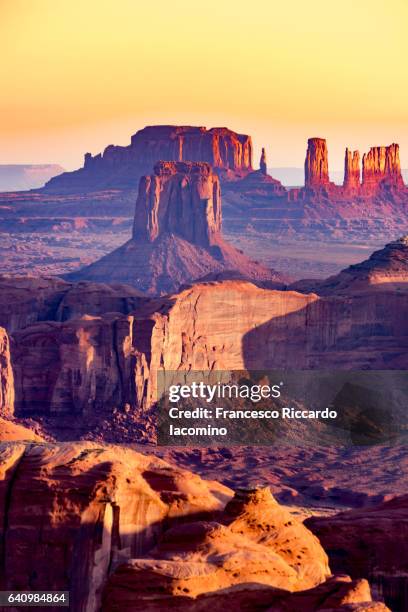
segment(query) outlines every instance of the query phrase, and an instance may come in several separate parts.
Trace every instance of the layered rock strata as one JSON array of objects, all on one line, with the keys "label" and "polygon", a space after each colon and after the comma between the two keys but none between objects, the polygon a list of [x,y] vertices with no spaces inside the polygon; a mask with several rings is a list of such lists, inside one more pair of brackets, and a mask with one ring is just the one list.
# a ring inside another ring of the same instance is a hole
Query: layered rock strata
[{"label": "layered rock strata", "polygon": [[239,134],[226,128],[212,128],[208,130],[204,127],[159,125],[146,127],[132,136],[130,145],[124,147],[109,145],[102,154],[93,156],[89,153],[85,154],[84,167],[74,172],[65,173],[50,180],[45,187],[46,192],[63,193],[81,191],[90,191],[111,188],[136,188],[141,176],[150,173],[157,160],[207,162],[222,173],[246,172],[252,170],[252,144],[250,136]]}]

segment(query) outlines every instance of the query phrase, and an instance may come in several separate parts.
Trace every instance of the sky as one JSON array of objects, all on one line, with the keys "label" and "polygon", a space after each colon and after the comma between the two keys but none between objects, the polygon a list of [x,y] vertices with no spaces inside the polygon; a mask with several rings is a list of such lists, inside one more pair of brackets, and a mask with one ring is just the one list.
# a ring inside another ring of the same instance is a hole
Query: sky
[{"label": "sky", "polygon": [[334,170],[342,169],[345,146],[366,151],[370,146],[400,142],[402,166],[408,167],[408,0],[277,0],[206,0],[202,2],[175,0],[0,0],[0,163],[58,163],[69,170],[81,166],[84,152],[99,153],[108,143],[127,145],[131,134],[146,125],[165,123],[228,127],[253,136],[256,158],[262,146],[266,146],[269,166],[302,166],[308,137],[326,137],[329,149],[329,166]]}]

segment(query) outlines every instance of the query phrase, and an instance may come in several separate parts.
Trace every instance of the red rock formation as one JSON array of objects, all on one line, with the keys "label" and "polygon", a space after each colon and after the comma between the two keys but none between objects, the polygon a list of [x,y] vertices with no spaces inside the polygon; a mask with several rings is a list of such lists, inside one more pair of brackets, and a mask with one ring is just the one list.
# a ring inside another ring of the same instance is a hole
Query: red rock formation
[{"label": "red rock formation", "polygon": [[362,184],[364,189],[369,190],[374,190],[384,182],[399,188],[404,187],[401,171],[399,153],[399,145],[394,143],[389,146],[372,147],[368,153],[363,155]]},{"label": "red rock formation", "polygon": [[137,241],[147,241],[152,242],[162,235],[167,234],[175,234],[194,244],[207,248],[217,244],[221,238],[221,198],[219,180],[218,176],[213,173],[209,164],[203,163],[181,162],[159,162],[155,166],[153,175],[142,177],[139,187],[139,193],[137,198],[133,231],[133,239]]},{"label": "red rock formation", "polygon": [[329,517],[312,517],[305,522],[319,538],[328,553],[335,570],[349,573],[355,578],[364,576],[384,595],[395,610],[406,610],[408,606],[408,549],[406,536],[408,529],[408,494],[372,507],[345,512]]},{"label": "red rock formation", "polygon": [[[408,367],[408,355],[403,349],[408,332],[408,323],[405,313],[408,307],[408,293],[404,279],[408,277],[408,254],[404,240],[373,256],[371,263],[354,267],[317,288],[323,295],[263,289],[244,281],[208,282],[194,285],[166,298],[142,301],[131,315],[109,314],[59,322],[44,322],[29,326],[13,335],[12,353],[16,394],[15,405],[18,416],[47,416],[49,430],[59,436],[74,437],[89,435],[119,440],[154,436],[154,428],[148,413],[156,395],[157,371],[198,370],[235,370],[275,368],[404,369]],[[397,278],[399,291],[389,290]],[[128,425],[121,429],[119,425],[126,416]],[[98,421],[112,424],[98,429]],[[86,312],[85,305],[77,312]]]},{"label": "red rock formation", "polygon": [[321,138],[309,138],[305,162],[305,187],[312,188],[317,188],[329,185],[328,158],[328,154],[326,140]]},{"label": "red rock formation", "polygon": [[5,275],[0,275],[0,325],[6,328],[9,334],[39,321],[64,321],[75,318],[79,318],[83,315],[98,315],[108,312],[115,312],[127,314],[135,309],[143,301],[142,294],[132,287],[118,284],[111,285],[91,283],[86,281],[74,284],[66,282],[56,277],[12,277]]},{"label": "red rock formation", "polygon": [[130,145],[126,147],[109,145],[102,154],[93,157],[88,152],[85,156],[84,167],[77,171],[63,174],[49,181],[46,185],[46,191],[60,193],[96,190],[111,188],[122,188],[137,187],[140,177],[151,172],[157,160],[206,162],[221,171],[244,172],[252,170],[252,144],[250,136],[238,134],[226,128],[213,128],[208,130],[204,127],[158,125],[145,127],[132,136]]},{"label": "red rock formation", "polygon": [[346,147],[345,158],[344,177],[344,181],[343,185],[345,189],[350,190],[357,190],[360,186],[360,156],[359,151],[351,151]]},{"label": "red rock formation", "polygon": [[9,444],[0,448],[0,588],[7,590],[69,590],[71,594],[71,608],[77,612],[97,612],[100,608],[100,596],[110,569],[131,557],[143,555],[155,545],[166,524],[200,513],[207,513],[219,510],[231,494],[230,490],[216,483],[206,483],[190,472],[172,467],[160,459],[144,456],[129,449],[117,447],[101,447],[94,444],[70,443],[62,446]]},{"label": "red rock formation", "polygon": [[268,174],[267,169],[267,165],[265,148],[262,148],[262,151],[260,161],[260,170],[263,175],[267,175]]},{"label": "red rock formation", "polygon": [[161,294],[173,292],[183,285],[210,274],[228,271],[237,271],[245,278],[278,282],[282,280],[278,273],[250,260],[242,253],[223,240],[221,233],[221,201],[219,180],[207,163],[195,162],[159,162],[155,167],[155,174],[141,179],[136,207],[132,240],[103,258],[79,271],[65,276],[71,280],[92,280],[98,282],[127,283],[149,294]]},{"label": "red rock formation", "polygon": [[125,610],[157,612],[166,609],[185,610],[189,612],[222,611],[227,606],[235,610],[274,610],[285,611],[346,610],[349,605],[353,605],[353,610],[370,610],[387,611],[386,606],[370,607],[371,595],[367,580],[352,581],[346,576],[328,578],[329,572],[325,554],[319,543],[298,520],[274,501],[268,490],[238,492],[238,498],[229,503],[224,512],[218,514],[215,521],[185,523],[166,531],[159,545],[149,552],[148,558],[132,559],[117,568],[109,580],[103,598],[103,611]]},{"label": "red rock formation", "polygon": [[11,364],[9,339],[6,330],[0,327],[0,416],[11,416],[14,411],[14,378]]}]

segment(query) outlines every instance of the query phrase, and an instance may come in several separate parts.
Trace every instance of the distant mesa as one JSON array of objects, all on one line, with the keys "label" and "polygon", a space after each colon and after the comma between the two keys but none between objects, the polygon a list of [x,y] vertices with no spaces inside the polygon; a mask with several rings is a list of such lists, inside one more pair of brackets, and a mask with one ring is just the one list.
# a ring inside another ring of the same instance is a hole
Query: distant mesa
[{"label": "distant mesa", "polygon": [[0,191],[19,191],[35,189],[42,187],[48,181],[54,177],[64,172],[63,168],[56,164],[5,164],[0,166]]},{"label": "distant mesa", "polygon": [[278,273],[252,261],[224,240],[221,231],[222,214],[220,180],[209,164],[204,162],[181,162],[161,161],[154,165],[154,173],[141,177],[136,205],[132,239],[118,249],[92,264],[66,276],[71,280],[92,280],[98,282],[114,282],[127,283],[148,294],[160,294],[174,292],[182,285],[214,273],[229,271],[239,272],[244,278],[282,283],[282,279]]},{"label": "distant mesa", "polygon": [[330,277],[323,281],[312,282],[301,281],[290,286],[292,290],[309,291],[317,291],[320,295],[343,294],[351,295],[353,294],[377,291],[382,292],[387,291],[396,292],[400,295],[408,293],[408,234],[388,244],[383,248],[372,253],[370,257],[358,264],[354,264],[343,270],[338,274]]},{"label": "distant mesa", "polygon": [[208,129],[204,127],[161,125],[145,127],[132,136],[130,145],[126,146],[109,145],[102,154],[94,156],[86,152],[83,168],[73,172],[67,172],[49,181],[44,188],[47,192],[63,193],[109,189],[137,188],[141,176],[151,173],[157,160],[207,162],[218,172],[225,176],[243,173],[252,170],[252,142],[250,136],[239,134],[224,127]]},{"label": "distant mesa", "polygon": [[352,151],[346,148],[345,156],[344,179],[344,189],[352,191],[357,190],[360,186],[360,155],[358,150]]}]

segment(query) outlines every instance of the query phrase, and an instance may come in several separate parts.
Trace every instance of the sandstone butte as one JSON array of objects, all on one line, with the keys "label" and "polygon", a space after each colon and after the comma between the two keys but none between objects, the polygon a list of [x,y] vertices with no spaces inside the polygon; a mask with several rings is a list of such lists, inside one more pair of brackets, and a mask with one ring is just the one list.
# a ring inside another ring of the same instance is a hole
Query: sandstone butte
[{"label": "sandstone butte", "polygon": [[71,608],[77,612],[150,611],[167,609],[198,610],[223,610],[228,596],[238,609],[289,610],[371,610],[379,612],[388,610],[383,604],[373,603],[367,581],[331,576],[327,556],[316,537],[299,521],[276,502],[267,488],[234,492],[218,483],[204,480],[190,472],[170,465],[162,460],[137,453],[129,448],[97,445],[88,442],[62,445],[42,444],[3,444],[0,448],[0,588],[8,590],[71,590]]},{"label": "sandstone butte", "polygon": [[[175,294],[157,298],[141,298],[131,288],[82,283],[74,284],[54,279],[18,279],[0,278],[0,324],[9,330],[10,340],[3,340],[4,354],[2,365],[4,397],[10,397],[12,377],[14,381],[14,413],[17,418],[46,418],[49,434],[69,439],[92,435],[103,439],[124,441],[153,439],[155,430],[151,409],[156,397],[157,372],[183,370],[248,370],[289,368],[294,369],[408,369],[408,355],[404,348],[408,332],[407,310],[408,240],[402,239],[373,254],[366,262],[352,267],[310,291],[310,287],[285,290],[270,290],[239,280],[215,281],[194,284]],[[9,365],[8,350],[11,354],[12,374]]]},{"label": "sandstone butte", "polygon": [[134,134],[129,145],[125,147],[110,145],[100,154],[93,156],[89,153],[85,154],[84,167],[76,171],[64,173],[50,180],[45,187],[46,192],[60,193],[117,188],[137,188],[140,177],[150,173],[158,160],[164,160],[177,162],[188,161],[206,162],[225,175],[238,174],[252,170],[252,142],[250,136],[239,134],[226,128],[212,128],[208,130],[204,127],[162,125],[148,126]]},{"label": "sandstone butte", "polygon": [[72,280],[90,280],[100,282],[127,283],[148,294],[170,293],[182,285],[209,274],[230,271],[238,272],[244,278],[278,282],[282,280],[278,273],[248,259],[244,254],[233,247],[223,239],[221,231],[222,210],[219,179],[209,164],[201,162],[162,162],[155,164],[153,175],[141,177],[136,205],[132,238],[126,244],[89,266],[70,274],[66,278]]}]

